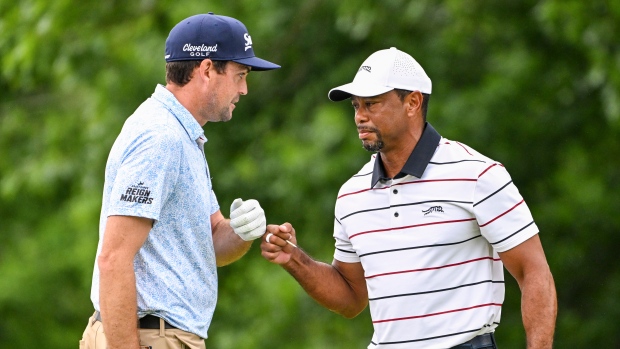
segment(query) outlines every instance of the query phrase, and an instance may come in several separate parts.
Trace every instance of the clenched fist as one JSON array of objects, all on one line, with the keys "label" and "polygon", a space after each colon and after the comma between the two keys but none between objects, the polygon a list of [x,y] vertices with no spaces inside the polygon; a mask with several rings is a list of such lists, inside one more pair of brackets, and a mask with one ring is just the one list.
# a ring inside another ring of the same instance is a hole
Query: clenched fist
[{"label": "clenched fist", "polygon": [[230,224],[236,234],[246,241],[250,241],[260,237],[266,232],[266,221],[265,214],[258,201],[252,199],[245,201],[239,198],[236,198],[231,205]]}]

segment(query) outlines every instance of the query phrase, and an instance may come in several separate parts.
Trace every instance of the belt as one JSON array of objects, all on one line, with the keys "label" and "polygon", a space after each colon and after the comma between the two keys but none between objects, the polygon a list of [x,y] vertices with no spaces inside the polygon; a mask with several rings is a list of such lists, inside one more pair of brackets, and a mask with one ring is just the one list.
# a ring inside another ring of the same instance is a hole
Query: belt
[{"label": "belt", "polygon": [[[138,320],[138,328],[143,329],[160,329],[160,318],[156,316],[152,315],[146,315]],[[167,329],[177,329],[177,328],[168,323],[169,322],[164,321],[164,328]],[[96,311],[94,315],[94,319],[101,322],[101,316],[99,311]]]},{"label": "belt", "polygon": [[452,349],[475,349],[490,348],[497,349],[496,344],[493,333],[487,333],[485,334],[479,335],[470,340],[466,342],[451,348]]}]

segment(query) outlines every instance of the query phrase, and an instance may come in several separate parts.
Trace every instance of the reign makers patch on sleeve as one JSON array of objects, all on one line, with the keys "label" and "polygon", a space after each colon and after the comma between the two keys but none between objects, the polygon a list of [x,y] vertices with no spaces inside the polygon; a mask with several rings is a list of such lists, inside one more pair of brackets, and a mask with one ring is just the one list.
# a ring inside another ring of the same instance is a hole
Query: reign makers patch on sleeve
[{"label": "reign makers patch on sleeve", "polygon": [[144,186],[144,182],[140,182],[136,185],[132,185],[127,188],[124,194],[121,194],[120,201],[133,202],[143,204],[152,204],[153,199],[154,198],[150,197],[151,192],[148,187]]}]

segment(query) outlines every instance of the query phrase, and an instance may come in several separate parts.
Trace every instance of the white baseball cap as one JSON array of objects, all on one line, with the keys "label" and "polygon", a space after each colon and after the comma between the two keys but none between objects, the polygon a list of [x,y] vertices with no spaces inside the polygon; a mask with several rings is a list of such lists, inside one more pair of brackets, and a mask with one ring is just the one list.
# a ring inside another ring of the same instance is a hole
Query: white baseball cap
[{"label": "white baseball cap", "polygon": [[408,54],[393,47],[391,48],[377,51],[368,57],[362,64],[354,78],[353,82],[331,89],[328,94],[329,99],[333,101],[341,101],[351,97],[352,95],[362,97],[370,97],[379,95],[395,89],[401,89],[411,91],[419,91],[426,94],[431,94],[432,84],[430,79],[417,61]]}]

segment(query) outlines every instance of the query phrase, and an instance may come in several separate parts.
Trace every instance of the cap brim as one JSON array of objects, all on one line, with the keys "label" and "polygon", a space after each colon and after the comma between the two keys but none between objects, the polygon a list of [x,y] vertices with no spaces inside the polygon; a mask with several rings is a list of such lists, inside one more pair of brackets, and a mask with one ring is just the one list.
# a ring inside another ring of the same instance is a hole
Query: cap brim
[{"label": "cap brim", "polygon": [[249,66],[252,68],[252,71],[264,71],[276,69],[281,68],[281,66],[262,59],[257,57],[251,57],[249,58],[236,59],[232,60],[237,63]]},{"label": "cap brim", "polygon": [[370,97],[379,95],[388,92],[394,89],[392,87],[371,85],[372,86],[367,85],[357,84],[353,82],[331,89],[328,94],[328,98],[333,101],[341,101],[350,98],[352,95],[362,97]]}]

